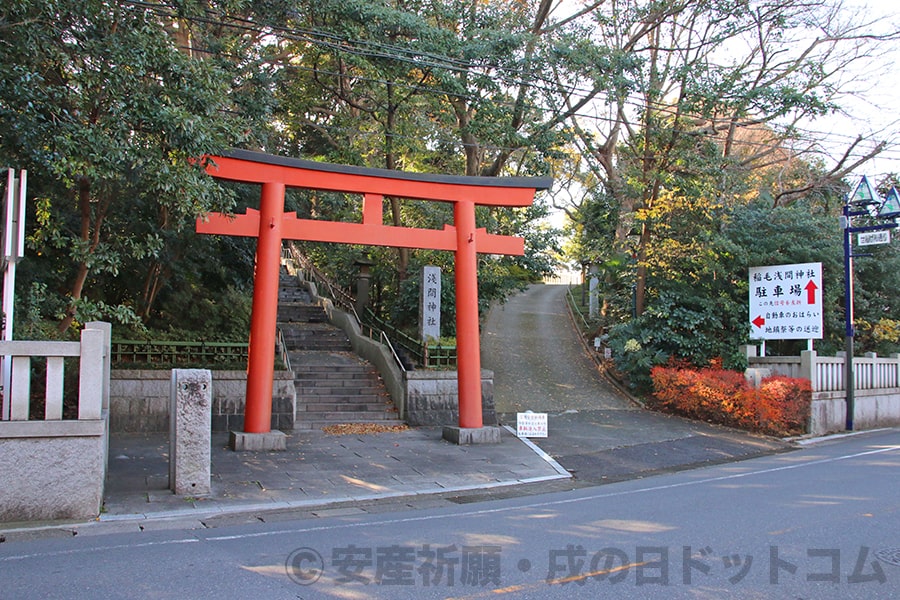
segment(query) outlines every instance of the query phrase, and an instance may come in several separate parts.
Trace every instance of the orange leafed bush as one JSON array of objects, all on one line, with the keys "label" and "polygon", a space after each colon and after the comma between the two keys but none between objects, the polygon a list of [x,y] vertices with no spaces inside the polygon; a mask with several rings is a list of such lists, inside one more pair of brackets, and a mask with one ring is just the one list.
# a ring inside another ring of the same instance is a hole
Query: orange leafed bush
[{"label": "orange leafed bush", "polygon": [[761,431],[782,435],[805,432],[809,421],[812,390],[809,380],[776,375],[762,380],[759,389],[748,386],[744,403],[758,416],[758,424]]},{"label": "orange leafed bush", "polygon": [[741,373],[713,367],[700,369],[677,367],[655,367],[651,373],[654,391],[651,403],[661,409],[693,418],[754,431],[776,435],[796,434],[805,431],[809,415],[811,396],[811,387],[809,381],[781,376],[766,377],[758,389],[752,387]]}]

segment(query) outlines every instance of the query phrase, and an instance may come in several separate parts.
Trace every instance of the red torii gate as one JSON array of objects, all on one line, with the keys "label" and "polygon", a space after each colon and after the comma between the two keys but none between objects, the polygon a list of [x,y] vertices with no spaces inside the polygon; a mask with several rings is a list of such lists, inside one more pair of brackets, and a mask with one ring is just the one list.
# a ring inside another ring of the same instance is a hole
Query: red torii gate
[{"label": "red torii gate", "polygon": [[[196,221],[197,233],[258,237],[251,321],[244,430],[247,435],[270,433],[281,249],[283,239],[455,251],[455,265],[459,406],[459,427],[469,429],[483,428],[477,281],[477,253],[524,255],[524,239],[491,234],[476,228],[475,205],[522,207],[531,205],[536,191],[550,188],[551,178],[503,178],[436,175],[336,165],[239,150],[220,156],[210,156],[205,171],[216,178],[262,185],[260,210],[248,209],[244,216],[213,213]],[[293,187],[363,194],[363,223],[334,222],[296,218],[296,213],[284,213],[285,187]],[[443,230],[398,227],[383,224],[383,196],[452,202],[454,206],[454,226],[445,225]]]}]

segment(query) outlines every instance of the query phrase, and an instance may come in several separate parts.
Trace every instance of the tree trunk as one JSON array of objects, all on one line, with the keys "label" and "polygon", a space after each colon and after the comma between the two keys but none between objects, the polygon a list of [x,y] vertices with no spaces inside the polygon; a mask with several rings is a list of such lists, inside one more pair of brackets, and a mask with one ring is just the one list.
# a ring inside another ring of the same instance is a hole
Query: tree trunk
[{"label": "tree trunk", "polygon": [[[393,85],[388,82],[387,87],[388,103],[386,112],[385,135],[385,168],[389,170],[397,170],[397,165],[396,155],[394,149],[393,138],[395,131],[397,107],[393,104]],[[410,250],[406,248],[397,248],[398,258],[397,271],[398,283],[408,279],[408,270],[410,258]],[[399,198],[390,196],[390,201],[392,224],[397,227],[402,227],[401,208]]]},{"label": "tree trunk", "polygon": [[[78,197],[80,213],[80,228],[79,239],[84,243],[86,255],[90,255],[96,248],[99,242],[99,233],[104,211],[102,206],[98,206],[95,226],[92,231],[91,189],[90,182],[87,178],[83,177],[78,182]],[[61,334],[71,327],[75,319],[77,301],[82,298],[84,287],[89,271],[87,259],[83,255],[77,263],[75,276],[69,292],[70,303],[63,318],[57,328]]]}]

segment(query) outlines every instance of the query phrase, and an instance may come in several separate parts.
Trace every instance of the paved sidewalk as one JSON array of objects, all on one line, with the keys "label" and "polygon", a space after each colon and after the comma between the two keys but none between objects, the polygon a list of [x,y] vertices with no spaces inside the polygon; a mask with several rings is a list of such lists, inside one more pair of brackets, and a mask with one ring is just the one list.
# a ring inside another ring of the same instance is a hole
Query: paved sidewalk
[{"label": "paved sidewalk", "polygon": [[[457,446],[443,440],[438,426],[358,435],[329,435],[320,430],[288,431],[287,452],[233,452],[227,448],[227,433],[212,436],[212,493],[205,497],[174,496],[168,489],[168,435],[111,435],[104,511],[96,523],[69,525],[67,530],[106,531],[116,527],[206,527],[262,519],[348,515],[392,508],[383,502],[394,499],[393,509],[435,506],[594,485],[764,455],[793,448],[787,442],[645,411],[604,383],[578,341],[565,310],[563,287],[533,286],[492,312],[485,325],[483,354],[485,367],[495,370],[495,399],[501,423],[514,427],[516,412],[529,409],[549,414],[549,438],[523,441],[504,428],[500,445]],[[0,534],[15,529],[14,525],[0,524]],[[40,524],[26,524],[20,531],[40,529]],[[66,525],[46,524],[45,529],[61,530]]]},{"label": "paved sidewalk", "polygon": [[112,435],[104,512],[99,521],[140,521],[171,518],[187,518],[239,513],[267,512],[282,509],[305,509],[323,513],[338,505],[343,512],[353,512],[353,505],[373,500],[481,490],[570,478],[569,474],[539,449],[503,429],[500,445],[459,446],[442,440],[440,427],[423,427],[401,431],[354,435],[330,435],[318,430],[289,432],[287,452],[233,452],[227,448],[227,434],[214,434],[212,444],[212,493],[206,497],[175,496],[168,489],[168,435]]}]

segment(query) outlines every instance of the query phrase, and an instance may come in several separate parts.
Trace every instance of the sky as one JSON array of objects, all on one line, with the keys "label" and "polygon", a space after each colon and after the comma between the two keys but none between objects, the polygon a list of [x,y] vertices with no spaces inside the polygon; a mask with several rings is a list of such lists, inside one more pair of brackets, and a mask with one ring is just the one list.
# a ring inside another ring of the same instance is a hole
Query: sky
[{"label": "sky", "polygon": [[[863,174],[876,184],[884,175],[892,173],[900,175],[900,59],[900,40],[882,43],[883,54],[866,65],[859,65],[857,70],[845,76],[850,83],[846,88],[847,93],[840,101],[844,113],[829,115],[803,125],[812,138],[819,139],[826,152],[826,166],[833,166],[858,134],[888,142],[888,148],[878,156],[856,169],[847,180],[852,186]],[[900,29],[900,0],[843,0],[848,17],[858,19],[859,24],[873,23],[874,33]],[[566,220],[561,211],[554,211],[548,220],[552,227],[561,228]]]},{"label": "sky", "polygon": [[[837,157],[857,135],[874,135],[877,139],[888,141],[888,149],[877,157],[854,171],[854,175],[878,179],[887,173],[900,173],[900,86],[896,86],[900,67],[900,40],[882,43],[883,55],[848,76],[854,79],[848,87],[848,92],[853,92],[854,96],[847,96],[841,101],[846,113],[820,118],[807,126],[811,131],[821,135],[824,144],[832,148],[830,153]],[[862,9],[858,16],[861,24],[874,19],[874,28],[900,30],[900,4],[895,0],[845,0],[845,5],[849,10]]]}]

